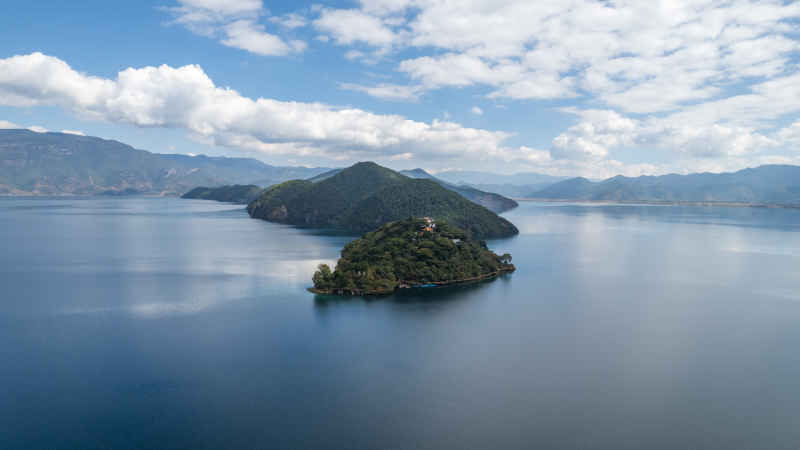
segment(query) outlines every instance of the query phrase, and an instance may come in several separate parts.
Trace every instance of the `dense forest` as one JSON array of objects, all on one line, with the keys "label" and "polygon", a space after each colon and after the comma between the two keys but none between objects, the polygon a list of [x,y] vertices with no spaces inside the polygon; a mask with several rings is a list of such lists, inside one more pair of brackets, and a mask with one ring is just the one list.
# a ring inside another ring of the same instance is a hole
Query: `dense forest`
[{"label": "dense forest", "polygon": [[482,206],[476,204],[430,180],[410,178],[371,162],[356,164],[316,183],[303,180],[289,181],[269,188],[257,199],[248,205],[248,212],[252,217],[300,226],[320,228],[332,228],[358,233],[374,230],[384,223],[409,217],[420,217],[427,216],[446,221],[461,228],[473,238],[495,238],[512,236],[518,233],[517,228],[508,221]]},{"label": "dense forest", "polygon": [[247,204],[258,198],[264,190],[260,187],[255,185],[228,185],[217,187],[197,187],[182,195],[181,198],[188,199],[200,199],[243,204]]},{"label": "dense forest", "polygon": [[362,295],[390,293],[399,288],[432,285],[440,285],[471,281],[494,277],[501,273],[515,270],[509,254],[499,256],[488,249],[484,241],[471,239],[466,232],[443,221],[430,221],[424,218],[410,218],[388,223],[345,246],[334,271],[324,263],[313,276],[314,292],[321,293],[351,295]]}]

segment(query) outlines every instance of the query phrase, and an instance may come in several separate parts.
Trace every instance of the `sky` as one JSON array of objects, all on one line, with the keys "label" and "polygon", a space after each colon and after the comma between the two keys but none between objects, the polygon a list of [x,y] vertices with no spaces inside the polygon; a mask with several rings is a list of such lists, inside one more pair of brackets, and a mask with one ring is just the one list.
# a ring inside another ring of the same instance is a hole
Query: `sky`
[{"label": "sky", "polygon": [[800,164],[800,1],[700,0],[556,0],[386,0],[338,2],[231,0],[92,1],[62,2],[5,0],[0,21],[0,127],[70,132],[115,139],[152,152],[255,157],[269,164],[338,167],[366,159],[398,169],[478,170],[502,173],[531,172],[595,178],[734,170],[766,164]]}]

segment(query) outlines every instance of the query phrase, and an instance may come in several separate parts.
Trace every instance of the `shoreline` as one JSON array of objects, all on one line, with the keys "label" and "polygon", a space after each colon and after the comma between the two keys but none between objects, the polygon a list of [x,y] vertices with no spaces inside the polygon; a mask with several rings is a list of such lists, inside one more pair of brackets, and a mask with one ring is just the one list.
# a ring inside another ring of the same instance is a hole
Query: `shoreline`
[{"label": "shoreline", "polygon": [[616,204],[629,205],[677,206],[712,206],[735,207],[764,208],[800,209],[800,204],[788,204],[748,202],[714,201],[668,201],[646,200],[594,200],[572,199],[555,199],[533,198],[513,198],[519,202],[561,203],[588,203],[602,205],[612,205]]},{"label": "shoreline", "polygon": [[509,264],[510,267],[502,268],[497,271],[475,277],[462,279],[423,283],[419,282],[412,283],[407,281],[398,283],[398,286],[391,290],[379,291],[372,291],[350,290],[344,288],[320,290],[312,287],[306,289],[310,292],[319,295],[350,296],[374,296],[389,295],[404,289],[424,289],[434,287],[442,287],[452,285],[477,283],[483,281],[496,278],[505,273],[513,273],[516,269],[513,264]]}]

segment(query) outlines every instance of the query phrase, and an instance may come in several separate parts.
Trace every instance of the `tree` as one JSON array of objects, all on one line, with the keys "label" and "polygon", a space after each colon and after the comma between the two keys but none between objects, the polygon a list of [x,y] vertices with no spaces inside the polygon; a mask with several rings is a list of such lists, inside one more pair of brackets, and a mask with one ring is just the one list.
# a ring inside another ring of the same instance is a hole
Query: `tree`
[{"label": "tree", "polygon": [[320,264],[312,279],[314,284],[315,288],[322,289],[327,289],[332,287],[333,283],[333,275],[330,268],[327,264]]}]

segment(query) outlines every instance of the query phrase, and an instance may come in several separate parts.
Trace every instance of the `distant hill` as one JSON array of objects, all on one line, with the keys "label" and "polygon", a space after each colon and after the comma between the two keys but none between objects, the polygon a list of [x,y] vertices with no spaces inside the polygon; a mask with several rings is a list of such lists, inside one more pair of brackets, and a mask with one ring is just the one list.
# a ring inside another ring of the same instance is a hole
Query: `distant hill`
[{"label": "distant hill", "polygon": [[520,198],[529,197],[532,192],[536,192],[558,182],[568,179],[568,177],[558,177],[532,172],[525,172],[506,175],[477,171],[447,171],[438,173],[437,177],[445,181],[458,186],[467,186],[484,191],[497,193],[509,197]]},{"label": "distant hill", "polygon": [[430,216],[440,220],[446,220],[476,238],[494,238],[514,235],[519,232],[514,225],[484,207],[474,203],[430,180],[410,178],[371,162],[366,162],[353,165],[322,181],[294,180],[267,189],[259,198],[248,205],[248,211],[252,217],[277,222],[309,227],[338,229],[359,233],[374,230],[386,222],[413,217]]},{"label": "distant hill", "polygon": [[398,172],[411,178],[422,179],[429,179],[452,191],[456,192],[468,199],[487,208],[496,213],[500,213],[514,208],[518,206],[517,202],[513,200],[498,194],[487,192],[465,185],[457,185],[449,183],[434,176],[422,169],[418,168],[417,169],[400,171]]},{"label": "distant hill", "polygon": [[274,167],[254,159],[181,155],[177,154],[158,154],[136,149],[120,142],[92,137],[60,133],[38,133],[27,130],[0,130],[0,195],[115,195],[138,194],[179,195],[197,186],[218,186],[228,184],[255,184],[265,186],[296,178],[307,178],[329,170],[325,168]]},{"label": "distant hill", "polygon": [[800,166],[780,165],[766,165],[731,173],[704,173],[684,175],[643,176],[634,178],[618,176],[603,181],[595,182],[582,178],[574,178],[560,182],[532,194],[532,198],[553,199],[618,201],[639,201],[738,202],[772,204],[800,204]]},{"label": "distant hill", "polygon": [[188,199],[196,199],[213,200],[232,203],[247,204],[256,199],[265,190],[259,186],[253,185],[227,185],[213,188],[207,187],[198,187],[193,189],[181,196],[181,198]]}]

